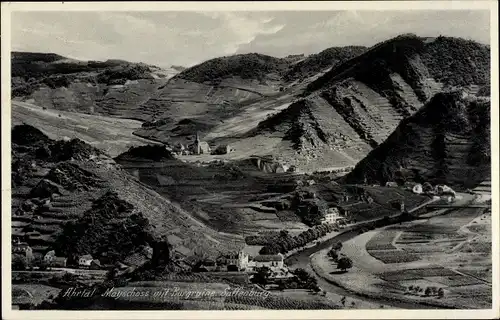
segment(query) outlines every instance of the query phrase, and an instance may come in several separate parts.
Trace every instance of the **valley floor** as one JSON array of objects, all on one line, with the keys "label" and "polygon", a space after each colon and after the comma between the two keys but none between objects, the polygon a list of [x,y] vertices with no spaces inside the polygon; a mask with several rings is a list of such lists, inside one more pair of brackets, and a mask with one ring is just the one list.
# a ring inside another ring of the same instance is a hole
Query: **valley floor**
[{"label": "valley floor", "polygon": [[[329,281],[358,294],[405,301],[430,306],[430,305],[455,308],[491,308],[491,234],[488,230],[491,225],[491,216],[476,208],[451,210],[448,214],[433,217],[427,220],[420,220],[387,227],[362,234],[343,243],[342,253],[353,260],[353,267],[346,273],[339,272],[335,263],[327,256],[328,248],[311,255],[312,266],[318,275]],[[425,288],[432,286],[444,289],[444,297],[426,296],[424,292]],[[423,289],[421,293],[415,293],[408,289],[418,286]]]}]

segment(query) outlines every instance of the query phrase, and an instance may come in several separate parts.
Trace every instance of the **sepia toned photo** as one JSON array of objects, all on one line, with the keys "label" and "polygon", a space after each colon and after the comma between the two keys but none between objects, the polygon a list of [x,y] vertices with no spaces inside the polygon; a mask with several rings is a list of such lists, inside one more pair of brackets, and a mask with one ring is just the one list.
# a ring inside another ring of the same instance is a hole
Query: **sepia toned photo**
[{"label": "sepia toned photo", "polygon": [[497,284],[498,201],[492,198],[492,162],[498,141],[491,106],[498,109],[497,74],[492,75],[493,55],[499,52],[492,42],[492,1],[477,7],[407,9],[400,3],[386,9],[349,5],[288,10],[285,2],[273,9],[261,3],[224,10],[223,3],[185,4],[186,9],[119,8],[70,10],[72,3],[41,11],[1,6],[8,11],[9,37],[2,36],[2,84],[10,97],[7,101],[2,91],[2,157],[2,193],[2,202],[3,256],[10,297],[10,314],[26,319],[42,311],[219,311],[258,312],[301,309],[303,319],[322,311],[322,317],[334,318],[335,312],[366,312],[370,318],[390,310],[460,310],[495,311]]}]

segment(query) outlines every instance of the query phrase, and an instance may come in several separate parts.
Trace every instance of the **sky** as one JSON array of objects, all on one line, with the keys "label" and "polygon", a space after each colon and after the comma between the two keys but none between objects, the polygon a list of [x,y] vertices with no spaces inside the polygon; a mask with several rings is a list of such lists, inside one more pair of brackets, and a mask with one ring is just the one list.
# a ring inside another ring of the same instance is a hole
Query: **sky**
[{"label": "sky", "polygon": [[280,57],[292,54],[312,54],[334,46],[359,45],[369,46],[403,33],[412,33],[422,36],[452,36],[475,40],[489,45],[490,31],[490,11],[471,10],[463,11],[454,10],[426,11],[409,10],[403,11],[260,11],[153,12],[115,12],[105,11],[83,12],[12,12],[12,51],[50,52],[77,59],[88,60],[120,59],[166,67],[173,65],[190,66],[215,57],[254,52]]}]

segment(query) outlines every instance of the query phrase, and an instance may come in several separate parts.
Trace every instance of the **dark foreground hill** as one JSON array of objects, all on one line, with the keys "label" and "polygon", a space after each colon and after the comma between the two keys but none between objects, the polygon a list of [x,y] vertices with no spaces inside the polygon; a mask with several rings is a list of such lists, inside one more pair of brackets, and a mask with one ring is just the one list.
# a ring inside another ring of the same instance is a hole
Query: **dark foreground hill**
[{"label": "dark foreground hill", "polygon": [[490,99],[482,99],[469,96],[460,91],[445,93],[439,93],[414,115],[402,121],[395,131],[389,136],[387,140],[368,154],[366,158],[359,162],[353,171],[345,177],[345,181],[351,183],[360,183],[366,178],[368,182],[380,182],[393,181],[399,179],[416,181],[420,182],[443,183],[464,188],[472,188],[491,178],[490,121]]},{"label": "dark foreground hill", "polygon": [[124,170],[105,154],[80,140],[56,141],[50,139],[35,128],[26,125],[13,127],[12,135],[12,237],[29,243],[36,254],[43,254],[52,249],[56,249],[56,254],[67,256],[72,259],[79,255],[88,254],[109,262],[120,261],[146,245],[152,247],[157,243],[176,240],[173,249],[186,253],[196,248],[210,252],[225,244],[229,237],[224,238],[209,227],[198,221],[185,211],[150,189]]}]

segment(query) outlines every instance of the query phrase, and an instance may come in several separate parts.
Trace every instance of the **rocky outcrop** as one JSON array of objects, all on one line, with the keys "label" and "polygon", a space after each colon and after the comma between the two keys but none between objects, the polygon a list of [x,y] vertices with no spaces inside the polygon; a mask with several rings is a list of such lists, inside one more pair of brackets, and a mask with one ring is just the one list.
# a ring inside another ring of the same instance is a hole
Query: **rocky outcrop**
[{"label": "rocky outcrop", "polygon": [[445,93],[439,93],[414,115],[402,121],[395,131],[381,145],[376,148],[357,164],[354,170],[345,177],[346,182],[353,183],[362,183],[366,177],[367,183],[393,181],[405,171],[412,174],[404,174],[409,179],[418,182],[428,181],[434,184],[439,183],[464,188],[472,188],[491,176],[490,151],[490,103],[489,99],[476,98],[468,96],[461,91]]}]

